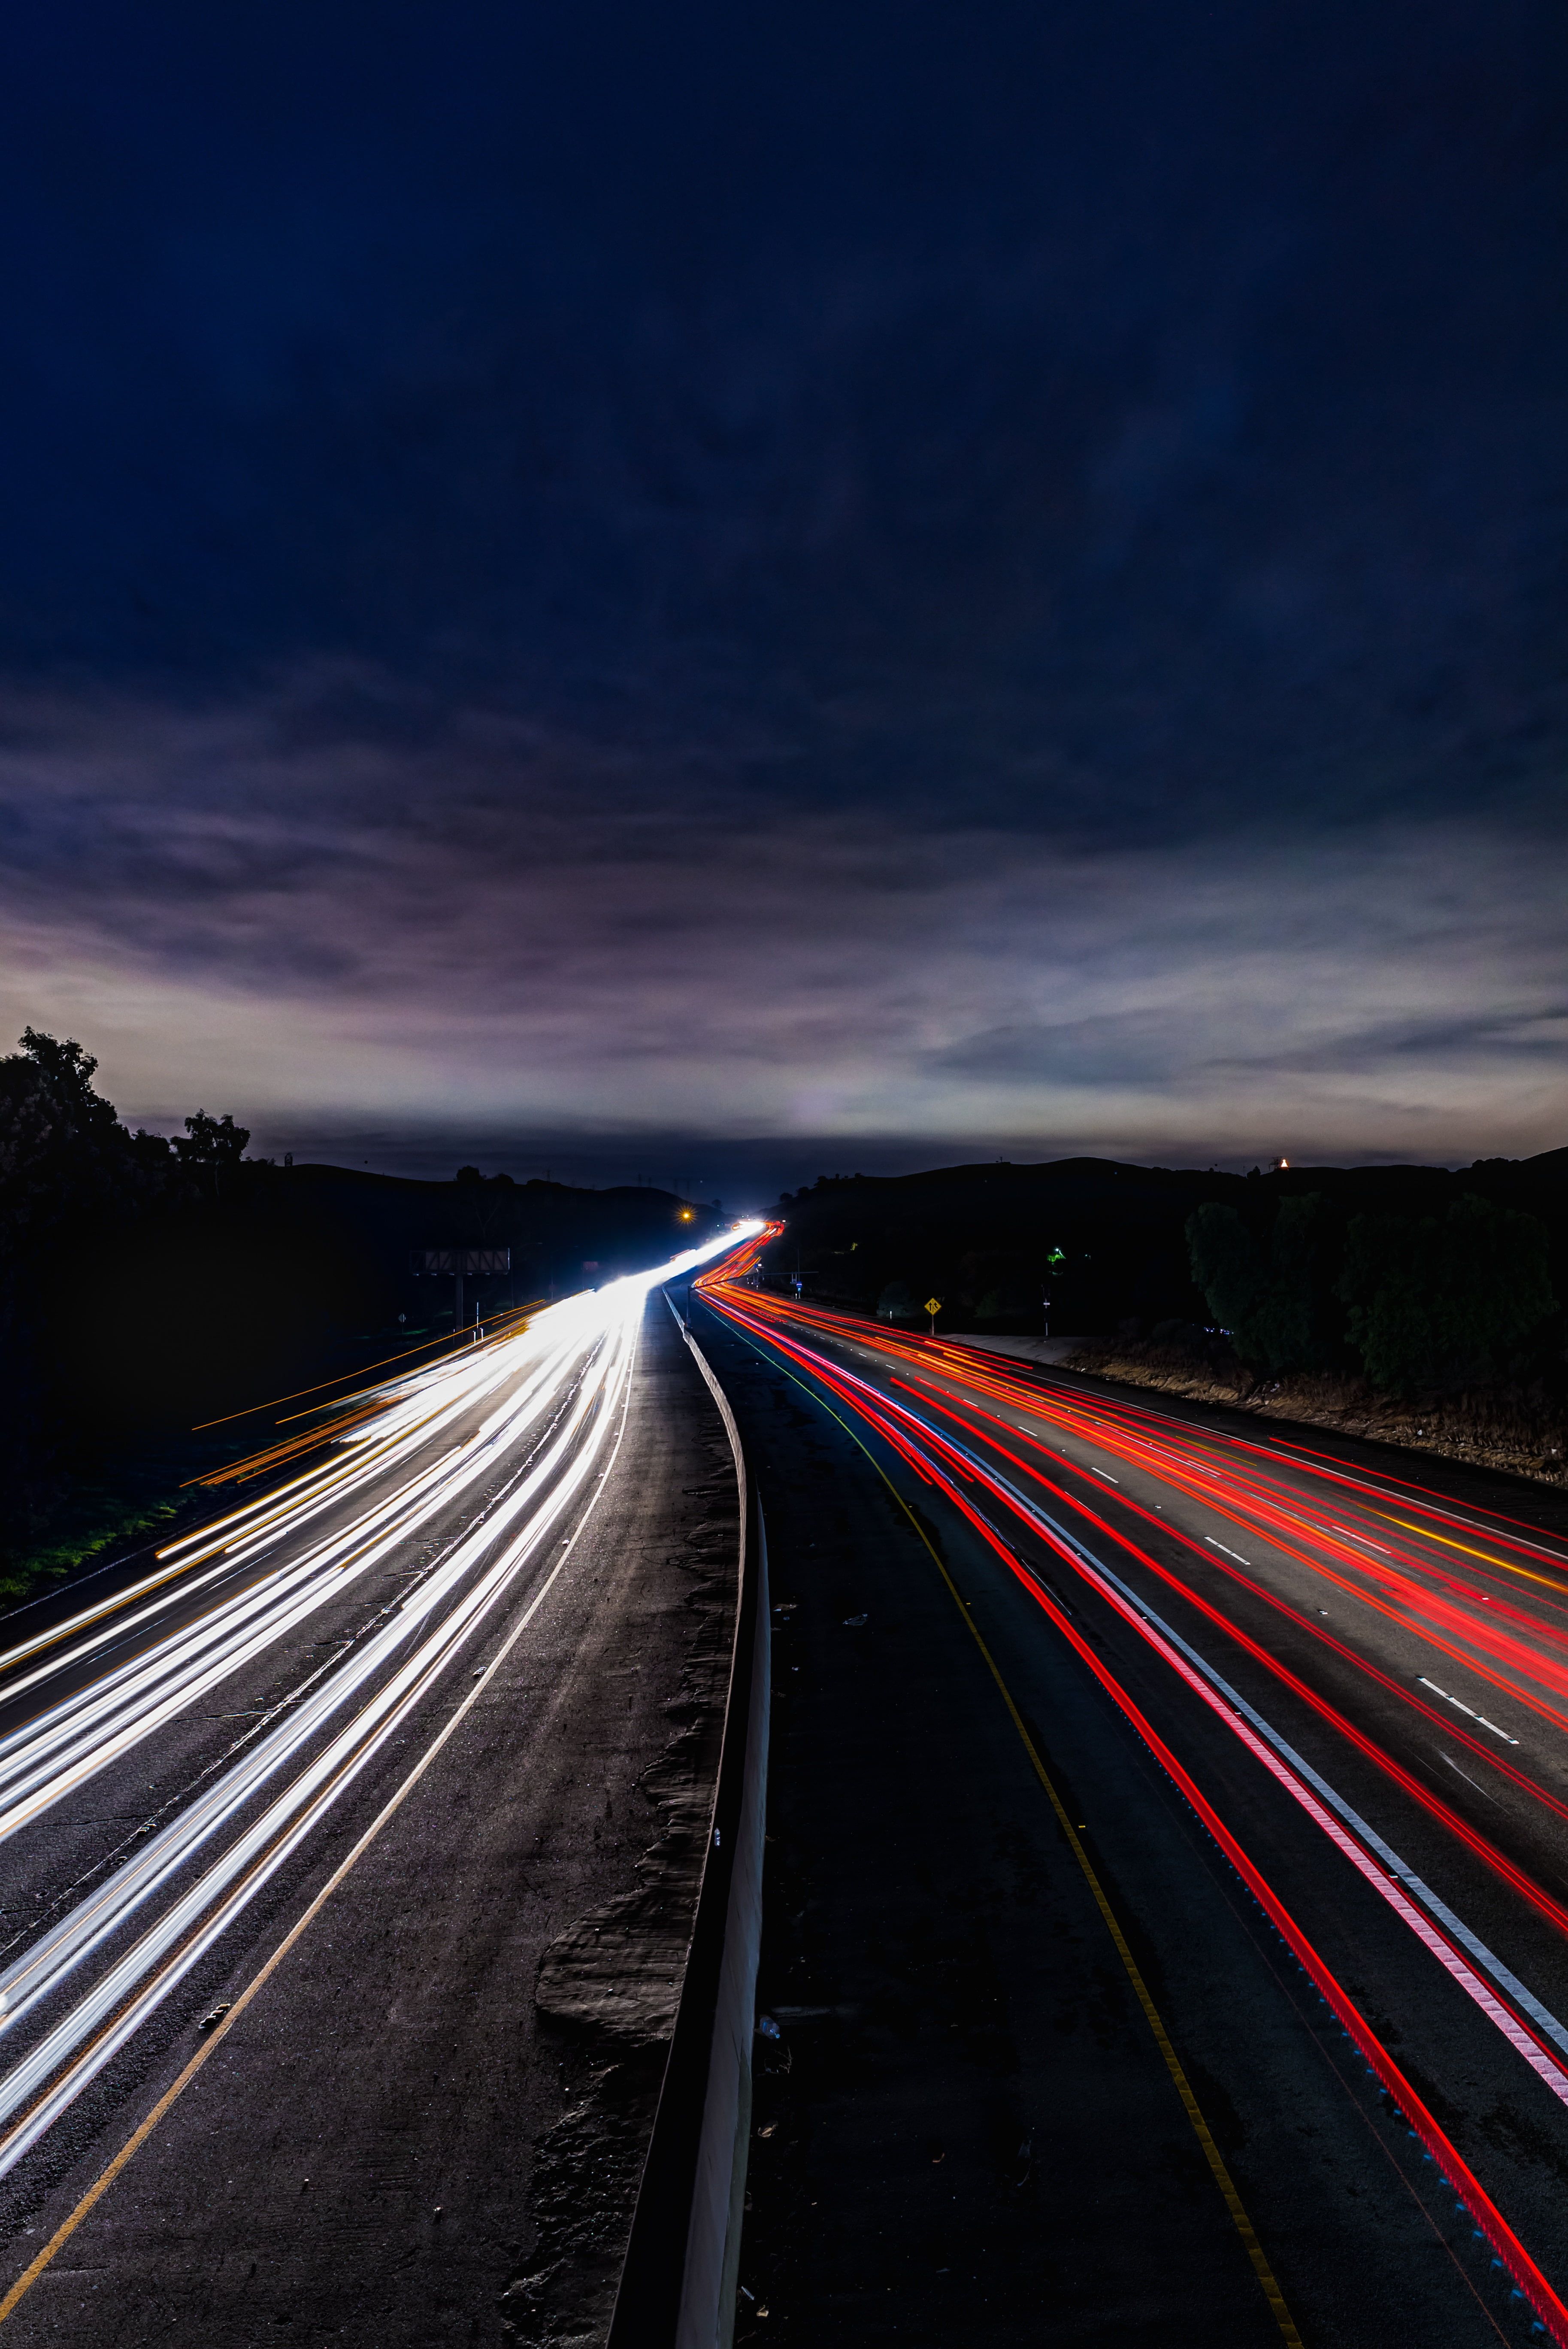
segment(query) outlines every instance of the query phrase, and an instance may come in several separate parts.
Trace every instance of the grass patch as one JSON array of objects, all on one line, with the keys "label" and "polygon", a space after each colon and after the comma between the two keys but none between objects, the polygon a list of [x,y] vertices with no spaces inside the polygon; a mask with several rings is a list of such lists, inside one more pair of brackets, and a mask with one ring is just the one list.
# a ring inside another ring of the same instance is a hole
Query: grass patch
[{"label": "grass patch", "polygon": [[160,1437],[102,1455],[63,1476],[56,1498],[38,1513],[30,1538],[12,1545],[0,1558],[0,1609],[11,1609],[149,1543],[168,1537],[175,1528],[212,1512],[217,1496],[208,1488],[186,1486],[189,1480],[238,1454],[245,1445],[189,1437]]}]

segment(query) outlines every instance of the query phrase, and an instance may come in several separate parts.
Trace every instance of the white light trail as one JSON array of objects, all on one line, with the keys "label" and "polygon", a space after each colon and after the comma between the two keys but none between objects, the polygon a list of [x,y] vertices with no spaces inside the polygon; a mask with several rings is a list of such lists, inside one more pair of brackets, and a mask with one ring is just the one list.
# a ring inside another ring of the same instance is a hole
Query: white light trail
[{"label": "white light trail", "polygon": [[[0,1840],[127,1754],[411,1542],[436,1517],[500,1475],[503,1489],[384,1620],[287,1708],[284,1717],[0,1972],[0,2033],[7,2033],[66,1993],[96,1954],[109,1961],[0,2080],[0,2176],[11,2169],[184,1977],[327,1813],[503,1601],[584,1490],[628,1399],[638,1326],[649,1289],[703,1264],[762,1227],[751,1223],[652,1272],[615,1281],[542,1311],[525,1332],[380,1388],[388,1408],[342,1439],[332,1460],[170,1547],[184,1561],[0,1659],[23,1670],[0,1696],[90,1673],[0,1742]],[[157,1618],[276,1552],[277,1562],[214,1594],[196,1619],[156,1636]],[[364,1506],[331,1532],[313,1530],[325,1512],[358,1498]],[[102,1651],[139,1634],[150,1643],[112,1664]],[[488,1403],[480,1425],[459,1441],[452,1431]],[[151,1910],[136,1941],[123,1947],[126,1929]]]}]

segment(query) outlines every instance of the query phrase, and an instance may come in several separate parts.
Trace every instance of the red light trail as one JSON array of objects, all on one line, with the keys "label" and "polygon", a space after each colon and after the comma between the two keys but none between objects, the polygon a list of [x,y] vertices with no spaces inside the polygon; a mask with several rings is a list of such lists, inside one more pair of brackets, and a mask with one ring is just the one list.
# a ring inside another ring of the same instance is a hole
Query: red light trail
[{"label": "red light trail", "polygon": [[[917,1479],[939,1490],[1025,1589],[1191,1806],[1470,2212],[1553,2338],[1568,2344],[1568,2309],[1272,1883],[1047,1582],[1035,1574],[977,1502],[982,1495],[1089,1584],[1280,1785],[1563,2105],[1568,2103],[1568,2033],[1257,1714],[1125,1585],[1028,1497],[1045,1495],[1194,1610],[1555,1930],[1568,1938],[1568,1907],[1334,1702],[1127,1528],[1149,1527],[1280,1620],[1491,1770],[1554,1820],[1568,1821],[1568,1804],[1502,1743],[1510,1733],[1421,1675],[1426,1686],[1492,1734],[1462,1725],[1275,1588],[1241,1552],[1178,1526],[1159,1508],[1061,1451],[1062,1442],[1085,1444],[1215,1518],[1401,1638],[1417,1638],[1547,1730],[1568,1727],[1553,1699],[1568,1699],[1568,1559],[1500,1514],[1484,1522],[1408,1481],[1360,1475],[1326,1454],[1255,1444],[1005,1368],[972,1350],[779,1299],[746,1284],[769,1233],[697,1285],[706,1301],[748,1338],[783,1356],[886,1444]],[[880,1387],[803,1341],[802,1334],[877,1355],[886,1382]],[[1065,1474],[1088,1485],[1088,1498],[1057,1479]],[[1338,1517],[1329,1517],[1312,1496],[1321,1487]],[[1465,1957],[1466,1948],[1494,1977],[1487,1982]],[[1343,1522],[1364,1511],[1375,1532]]]}]

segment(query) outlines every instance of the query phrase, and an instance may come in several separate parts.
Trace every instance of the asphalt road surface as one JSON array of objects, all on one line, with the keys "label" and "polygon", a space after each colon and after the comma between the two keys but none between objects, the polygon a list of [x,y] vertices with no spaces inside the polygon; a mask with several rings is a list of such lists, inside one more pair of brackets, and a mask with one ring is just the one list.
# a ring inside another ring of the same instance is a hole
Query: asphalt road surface
[{"label": "asphalt road surface", "polygon": [[1568,2338],[1568,1510],[1549,1492],[1369,1446],[1289,1433],[888,1330],[752,1291],[730,1267],[706,1278],[694,1327],[728,1392],[758,1465],[776,1599],[774,1750],[762,1998],[781,2035],[762,2041],[738,2339],[837,2343],[1476,2344]]},{"label": "asphalt road surface", "polygon": [[[464,1353],[382,1392],[373,1411],[158,1559],[12,1618],[0,1674],[0,2195],[8,2247],[0,2318],[5,2349],[33,2344],[552,2342],[608,2316],[695,1879],[688,1831],[713,1766],[736,1554],[735,1477],[717,1412],[659,1295],[629,1282],[542,1313],[523,1335]],[[611,1917],[625,1956],[614,1998],[579,1955]]]}]

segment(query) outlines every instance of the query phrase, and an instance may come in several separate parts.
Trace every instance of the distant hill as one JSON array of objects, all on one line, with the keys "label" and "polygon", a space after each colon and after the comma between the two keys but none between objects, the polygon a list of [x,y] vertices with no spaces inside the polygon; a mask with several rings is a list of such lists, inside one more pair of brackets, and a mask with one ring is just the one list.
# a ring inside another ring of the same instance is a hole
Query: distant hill
[{"label": "distant hill", "polygon": [[561,1293],[655,1264],[717,1227],[718,1212],[648,1186],[617,1186],[597,1191],[535,1179],[520,1185],[504,1176],[435,1182],[382,1175],[326,1164],[303,1164],[275,1171],[276,1210],[284,1219],[334,1238],[382,1288],[385,1303],[427,1319],[439,1310],[431,1284],[408,1274],[410,1252],[432,1247],[511,1247],[514,1271],[483,1286],[481,1304]]},{"label": "distant hill", "polygon": [[939,1327],[1070,1332],[1114,1332],[1125,1325],[1204,1321],[1208,1308],[1191,1279],[1184,1226],[1194,1208],[1210,1200],[1231,1205],[1260,1233],[1271,1226],[1281,1198],[1315,1193],[1329,1202],[1340,1225],[1360,1212],[1429,1217],[1466,1193],[1535,1215],[1549,1230],[1557,1296],[1568,1299],[1568,1147],[1522,1161],[1485,1160],[1458,1172],[1418,1165],[1298,1166],[1247,1175],[1143,1166],[1100,1158],[954,1165],[904,1176],[828,1176],[779,1203],[787,1228],[764,1259],[767,1278],[781,1286],[799,1276],[805,1294],[862,1310],[918,1309],[930,1295],[944,1299]]},{"label": "distant hill", "polygon": [[[60,1326],[73,1331],[65,1379],[75,1402],[93,1420],[139,1419],[171,1425],[212,1416],[454,1325],[454,1284],[449,1278],[417,1278],[409,1265],[414,1251],[445,1247],[510,1247],[511,1273],[465,1280],[465,1318],[568,1293],[662,1261],[715,1228],[716,1214],[660,1191],[625,1186],[603,1191],[496,1177],[430,1183],[316,1164],[283,1167],[247,1160],[222,1198],[195,1208],[185,1199],[119,1232],[112,1251],[95,1250],[63,1276]],[[126,1341],[134,1355],[135,1379],[128,1387]]]}]

